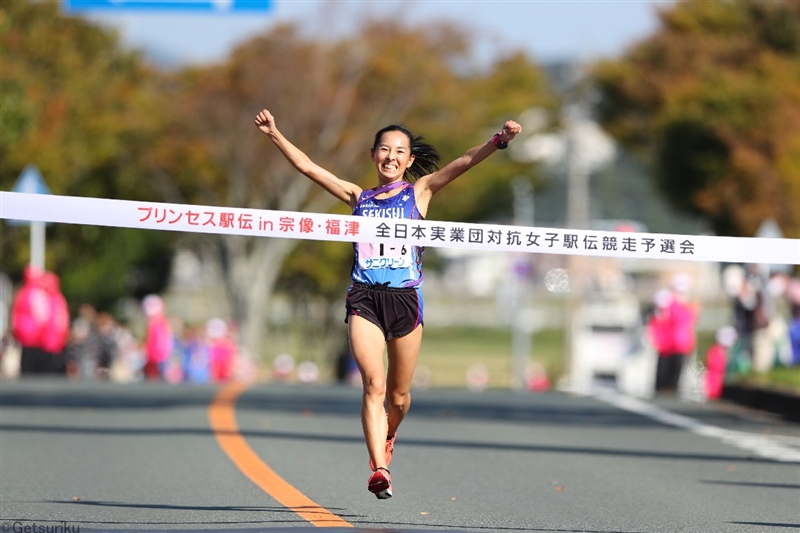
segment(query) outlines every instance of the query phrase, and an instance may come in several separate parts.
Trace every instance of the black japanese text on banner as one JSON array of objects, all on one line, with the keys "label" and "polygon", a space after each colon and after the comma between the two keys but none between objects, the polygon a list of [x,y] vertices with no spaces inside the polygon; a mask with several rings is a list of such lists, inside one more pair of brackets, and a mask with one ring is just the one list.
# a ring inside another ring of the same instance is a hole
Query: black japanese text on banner
[{"label": "black japanese text on banner", "polygon": [[401,243],[419,246],[530,253],[560,254],[624,258],[640,258],[738,263],[800,264],[800,239],[769,239],[597,231],[487,224],[474,224],[425,220],[359,217],[355,216],[147,202],[5,192],[0,192],[0,217],[7,219],[173,231],[351,242],[372,242]]}]

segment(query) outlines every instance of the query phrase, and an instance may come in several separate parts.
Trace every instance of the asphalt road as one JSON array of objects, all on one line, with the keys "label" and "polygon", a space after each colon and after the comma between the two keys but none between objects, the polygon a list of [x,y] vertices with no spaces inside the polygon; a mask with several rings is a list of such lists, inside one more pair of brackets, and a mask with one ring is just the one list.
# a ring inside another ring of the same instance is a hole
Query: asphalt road
[{"label": "asphalt road", "polygon": [[800,531],[800,426],[726,403],[700,404],[672,400],[638,401],[610,394],[575,396],[559,392],[535,394],[500,391],[415,390],[411,412],[399,432],[392,466],[395,498],[381,502],[365,489],[370,470],[359,421],[360,392],[349,387],[260,384],[245,388],[26,380],[0,383],[0,532],[153,531],[335,531],[351,526],[361,531],[540,532],[667,533],[768,532]]}]

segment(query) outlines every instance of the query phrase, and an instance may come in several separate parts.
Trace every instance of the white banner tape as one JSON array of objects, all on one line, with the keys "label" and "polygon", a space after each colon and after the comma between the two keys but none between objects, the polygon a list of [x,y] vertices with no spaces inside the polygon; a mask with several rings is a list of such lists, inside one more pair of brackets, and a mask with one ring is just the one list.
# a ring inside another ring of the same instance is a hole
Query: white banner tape
[{"label": "white banner tape", "polygon": [[350,242],[366,242],[495,251],[670,260],[799,265],[800,261],[800,239],[769,239],[581,230],[388,218],[375,218],[341,215],[147,202],[6,192],[0,192],[0,216],[5,219],[172,231]]}]

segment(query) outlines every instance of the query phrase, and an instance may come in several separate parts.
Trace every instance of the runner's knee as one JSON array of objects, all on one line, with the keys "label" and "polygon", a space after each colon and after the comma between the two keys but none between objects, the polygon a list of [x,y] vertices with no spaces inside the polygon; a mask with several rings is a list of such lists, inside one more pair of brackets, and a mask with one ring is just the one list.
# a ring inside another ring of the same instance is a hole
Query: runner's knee
[{"label": "runner's knee", "polygon": [[391,406],[395,409],[402,411],[406,409],[410,402],[410,392],[406,391],[392,391],[389,395],[389,402]]},{"label": "runner's knee", "polygon": [[386,380],[381,377],[365,377],[363,381],[364,396],[383,399],[386,395]]}]

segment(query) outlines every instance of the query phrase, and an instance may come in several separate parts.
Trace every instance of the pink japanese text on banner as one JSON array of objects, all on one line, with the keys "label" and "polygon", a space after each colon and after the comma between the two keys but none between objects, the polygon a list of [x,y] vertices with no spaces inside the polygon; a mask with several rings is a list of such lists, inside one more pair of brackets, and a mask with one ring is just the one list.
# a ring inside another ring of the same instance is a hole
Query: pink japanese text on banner
[{"label": "pink japanese text on banner", "polygon": [[6,192],[0,192],[0,217],[5,219],[171,231],[349,242],[396,243],[427,247],[443,247],[477,250],[648,259],[702,261],[728,263],[800,264],[800,239],[729,237],[583,230],[491,224],[477,224],[440,221],[358,217],[348,215],[262,210],[231,207],[205,206]]}]

